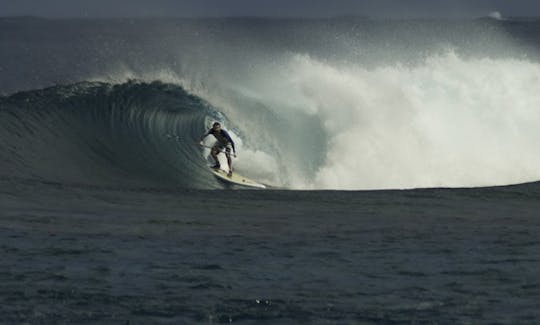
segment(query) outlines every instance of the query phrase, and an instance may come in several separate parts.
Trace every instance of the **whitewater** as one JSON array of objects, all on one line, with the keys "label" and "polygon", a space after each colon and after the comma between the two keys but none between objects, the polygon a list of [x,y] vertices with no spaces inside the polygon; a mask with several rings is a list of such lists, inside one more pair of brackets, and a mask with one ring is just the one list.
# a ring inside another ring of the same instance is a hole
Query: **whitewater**
[{"label": "whitewater", "polygon": [[[537,166],[539,153],[535,148],[540,138],[540,131],[535,126],[540,120],[540,98],[536,95],[540,85],[540,64],[530,61],[511,59],[464,59],[452,52],[425,58],[425,62],[412,66],[398,64],[371,68],[356,64],[336,66],[313,59],[308,56],[294,56],[278,70],[267,68],[235,92],[233,96],[244,96],[266,107],[274,114],[288,120],[290,131],[275,144],[279,149],[268,154],[281,160],[277,164],[285,167],[274,171],[276,175],[284,172],[292,188],[327,189],[375,189],[429,187],[470,187],[502,185],[536,181],[540,176]],[[248,120],[243,122],[240,114],[233,119],[248,129],[254,122]],[[294,138],[305,146],[289,148],[287,138]],[[312,171],[304,169],[312,159],[317,162]],[[314,124],[304,129],[301,123],[312,118]],[[224,105],[225,109],[235,110],[234,105]],[[300,126],[296,124],[298,113],[301,117]]]}]

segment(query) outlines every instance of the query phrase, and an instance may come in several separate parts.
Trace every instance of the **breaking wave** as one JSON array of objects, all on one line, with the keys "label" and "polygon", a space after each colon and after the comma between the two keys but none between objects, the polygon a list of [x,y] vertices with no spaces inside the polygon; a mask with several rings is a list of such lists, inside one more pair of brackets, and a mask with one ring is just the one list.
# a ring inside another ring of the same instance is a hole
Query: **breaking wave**
[{"label": "breaking wave", "polygon": [[[285,22],[238,20],[213,21],[159,21],[149,25],[156,30],[146,32],[149,22],[103,22],[101,39],[94,40],[94,27],[85,22],[74,22],[83,33],[80,51],[74,53],[68,46],[54,50],[61,56],[80,63],[94,51],[103,56],[72,76],[62,62],[48,62],[49,57],[36,57],[35,73],[41,78],[16,80],[16,73],[5,73],[4,88],[27,88],[40,80],[51,80],[66,73],[65,80],[52,87],[22,91],[0,98],[0,150],[5,153],[0,162],[0,176],[36,179],[46,181],[117,186],[146,186],[214,189],[223,187],[207,170],[207,153],[197,146],[198,138],[214,120],[220,120],[232,134],[237,144],[239,157],[234,161],[236,171],[265,183],[292,189],[374,189],[436,187],[469,187],[503,185],[540,180],[540,153],[537,149],[540,141],[540,62],[534,59],[535,48],[527,48],[528,55],[519,55],[520,47],[513,42],[501,41],[504,24],[520,27],[514,22],[480,21],[472,27],[437,25],[432,22],[380,22],[358,21]],[[132,43],[117,42],[118,36],[105,34],[110,23],[120,35],[141,35],[141,52],[134,51]],[[105,49],[83,48],[88,44],[109,44]],[[14,55],[3,54],[5,63],[17,59]],[[252,28],[265,37],[256,37],[248,32]],[[66,23],[50,23],[53,29],[61,28]],[[45,46],[36,39],[34,46],[38,49]],[[404,37],[389,37],[397,30]]]}]

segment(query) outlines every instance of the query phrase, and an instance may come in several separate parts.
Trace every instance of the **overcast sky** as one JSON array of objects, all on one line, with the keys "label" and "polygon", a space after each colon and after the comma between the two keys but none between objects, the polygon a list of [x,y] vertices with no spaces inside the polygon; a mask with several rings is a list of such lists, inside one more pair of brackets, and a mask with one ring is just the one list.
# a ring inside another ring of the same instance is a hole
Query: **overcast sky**
[{"label": "overcast sky", "polygon": [[51,17],[134,17],[157,16],[180,17],[221,16],[321,17],[348,15],[355,15],[375,17],[465,17],[474,17],[485,16],[494,11],[498,11],[504,16],[540,16],[540,0],[0,0],[0,16],[29,15]]}]

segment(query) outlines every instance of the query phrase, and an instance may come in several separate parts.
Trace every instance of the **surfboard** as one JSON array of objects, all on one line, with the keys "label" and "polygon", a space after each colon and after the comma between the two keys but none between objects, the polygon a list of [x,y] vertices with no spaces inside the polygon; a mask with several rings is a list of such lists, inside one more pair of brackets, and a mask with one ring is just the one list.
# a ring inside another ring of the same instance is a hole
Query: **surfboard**
[{"label": "surfboard", "polygon": [[209,168],[214,176],[220,180],[227,183],[247,187],[265,189],[266,187],[265,185],[238,174],[235,171],[231,177],[227,177],[227,172],[221,169],[215,169]]}]

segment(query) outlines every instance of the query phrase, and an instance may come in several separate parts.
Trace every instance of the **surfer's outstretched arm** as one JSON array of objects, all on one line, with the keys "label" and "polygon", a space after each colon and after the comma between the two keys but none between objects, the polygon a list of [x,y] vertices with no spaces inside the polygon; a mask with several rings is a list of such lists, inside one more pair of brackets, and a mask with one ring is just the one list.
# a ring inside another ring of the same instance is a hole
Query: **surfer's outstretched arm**
[{"label": "surfer's outstretched arm", "polygon": [[200,146],[204,145],[204,140],[207,136],[211,134],[212,130],[211,128],[210,130],[205,133],[201,136],[199,141],[199,145],[202,145]]}]

